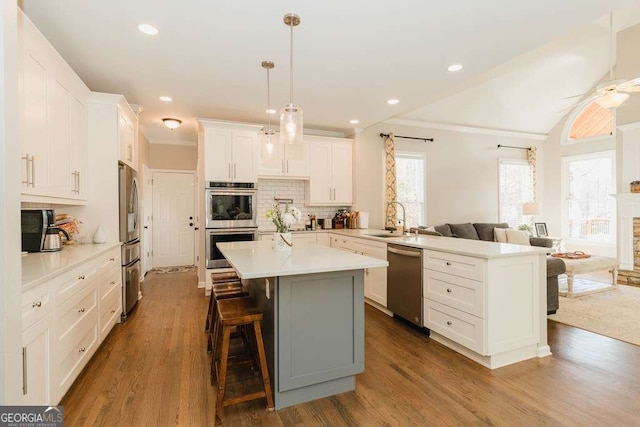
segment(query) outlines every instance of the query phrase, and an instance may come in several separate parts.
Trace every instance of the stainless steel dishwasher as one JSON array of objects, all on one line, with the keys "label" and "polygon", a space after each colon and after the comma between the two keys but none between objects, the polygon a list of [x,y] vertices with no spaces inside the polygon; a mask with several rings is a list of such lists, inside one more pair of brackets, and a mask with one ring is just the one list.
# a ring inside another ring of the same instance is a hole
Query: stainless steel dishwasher
[{"label": "stainless steel dishwasher", "polygon": [[420,327],[423,327],[422,314],[422,250],[415,248],[393,244],[387,244],[387,252],[388,250],[387,258],[389,265],[387,271],[387,308],[396,315]]}]

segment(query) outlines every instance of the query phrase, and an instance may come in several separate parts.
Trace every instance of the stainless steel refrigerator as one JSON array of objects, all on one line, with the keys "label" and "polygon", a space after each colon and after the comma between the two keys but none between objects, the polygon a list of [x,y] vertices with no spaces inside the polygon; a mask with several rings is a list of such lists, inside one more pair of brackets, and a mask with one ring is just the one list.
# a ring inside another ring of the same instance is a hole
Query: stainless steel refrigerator
[{"label": "stainless steel refrigerator", "polygon": [[120,240],[122,244],[122,305],[123,309],[122,320],[124,321],[137,303],[140,293],[140,279],[141,275],[140,254],[140,238],[139,198],[136,171],[119,161],[119,208]]}]

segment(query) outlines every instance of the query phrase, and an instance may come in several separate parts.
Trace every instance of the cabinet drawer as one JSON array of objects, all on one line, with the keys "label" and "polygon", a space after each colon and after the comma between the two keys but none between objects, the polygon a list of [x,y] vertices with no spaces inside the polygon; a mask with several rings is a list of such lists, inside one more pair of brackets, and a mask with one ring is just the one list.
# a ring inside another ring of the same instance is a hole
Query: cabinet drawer
[{"label": "cabinet drawer", "polygon": [[485,261],[482,259],[467,256],[429,250],[423,250],[423,260],[424,268],[439,271],[474,280],[483,281],[484,277]]},{"label": "cabinet drawer", "polygon": [[332,233],[331,238],[330,246],[333,247],[350,251],[354,251],[354,243],[352,238],[334,234]]},{"label": "cabinet drawer", "polygon": [[113,326],[119,319],[122,312],[121,305],[122,299],[120,293],[114,293],[109,294],[105,300],[101,301],[100,312],[100,342],[103,341],[111,330]]},{"label": "cabinet drawer", "polygon": [[447,338],[482,355],[486,355],[484,340],[485,321],[477,317],[428,299],[424,299],[424,318],[425,326],[433,331],[438,333]]},{"label": "cabinet drawer", "polygon": [[86,323],[91,316],[95,316],[97,309],[97,287],[94,285],[76,294],[64,303],[60,305],[56,311],[56,336],[58,340],[62,344],[70,340],[73,341],[71,337],[74,332],[74,328],[78,328],[81,324]]},{"label": "cabinet drawer", "polygon": [[90,268],[78,269],[77,273],[71,278],[60,285],[58,291],[58,303],[64,303],[69,298],[83,289],[93,284],[98,279],[99,275],[96,264],[93,264]]},{"label": "cabinet drawer", "polygon": [[51,312],[52,302],[50,288],[47,284],[43,284],[27,291],[22,294],[22,329],[23,331],[34,324],[45,316]]},{"label": "cabinet drawer", "polygon": [[485,291],[483,282],[468,279],[436,271],[425,269],[423,277],[423,296],[430,299],[481,318],[485,318]]},{"label": "cabinet drawer", "polygon": [[117,267],[121,267],[121,252],[120,248],[116,248],[103,255],[101,264],[99,266],[99,270],[101,273],[108,270],[108,269]]},{"label": "cabinet drawer", "polygon": [[53,401],[59,401],[72,384],[95,351],[99,342],[99,338],[97,316],[92,316],[96,319],[87,323],[86,327],[78,328],[74,331],[73,338],[66,346],[58,346],[56,349],[56,367],[53,372],[57,379],[55,389],[56,398]]},{"label": "cabinet drawer", "polygon": [[387,244],[385,243],[377,242],[364,239],[355,239],[352,244],[355,251],[374,258],[386,260],[387,258]]},{"label": "cabinet drawer", "polygon": [[122,273],[120,267],[110,272],[109,276],[103,277],[100,283],[99,297],[101,301],[105,300],[110,294],[115,293],[121,295],[121,291]]}]

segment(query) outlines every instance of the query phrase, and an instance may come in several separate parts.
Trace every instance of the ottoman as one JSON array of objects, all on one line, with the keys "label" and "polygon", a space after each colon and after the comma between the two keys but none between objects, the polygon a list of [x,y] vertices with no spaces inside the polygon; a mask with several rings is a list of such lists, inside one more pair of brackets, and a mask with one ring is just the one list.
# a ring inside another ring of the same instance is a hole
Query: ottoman
[{"label": "ottoman", "polygon": [[[588,258],[574,259],[568,259],[564,258],[561,260],[565,263],[567,279],[567,297],[574,297],[600,291],[608,290],[616,286],[617,276],[618,262],[617,258],[597,256],[592,256]],[[575,293],[573,289],[573,280],[575,275],[588,273],[607,269],[611,271],[612,277],[612,283],[610,286],[604,287],[591,291]]]}]

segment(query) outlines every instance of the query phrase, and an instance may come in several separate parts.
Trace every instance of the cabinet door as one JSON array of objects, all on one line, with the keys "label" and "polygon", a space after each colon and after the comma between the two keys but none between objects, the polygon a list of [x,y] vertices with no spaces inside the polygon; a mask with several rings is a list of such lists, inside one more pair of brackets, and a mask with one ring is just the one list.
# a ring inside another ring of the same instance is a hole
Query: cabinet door
[{"label": "cabinet door", "polygon": [[124,111],[119,109],[118,118],[119,144],[120,160],[136,170],[137,168],[134,161],[134,144],[135,136],[133,124]]},{"label": "cabinet door", "polygon": [[260,148],[260,159],[258,171],[258,175],[269,176],[283,176],[285,168],[284,163],[284,147],[279,144],[279,134],[275,133],[272,137],[272,144],[269,150],[263,143],[262,137],[258,137]]},{"label": "cabinet door", "polygon": [[293,177],[309,177],[309,143],[305,141],[302,145],[284,145],[284,170],[286,176]]},{"label": "cabinet door", "polygon": [[333,190],[331,184],[331,143],[323,141],[310,141],[309,146],[309,158],[314,160],[309,163],[309,177],[308,194],[309,204],[331,204],[333,197]]},{"label": "cabinet door", "polygon": [[49,143],[50,147],[49,154],[49,178],[50,194],[53,196],[66,197],[70,197],[74,194],[72,191],[72,184],[73,180],[71,175],[70,156],[70,140],[69,129],[70,122],[69,117],[70,105],[69,101],[70,97],[69,90],[60,82],[55,78],[50,81],[50,89],[48,110],[49,118]]},{"label": "cabinet door", "polygon": [[233,131],[232,136],[232,180],[235,182],[257,182],[257,158],[256,154],[257,138],[257,133],[249,131]]},{"label": "cabinet door", "polygon": [[352,204],[352,143],[335,142],[332,148],[332,166],[331,170],[333,194],[332,203],[348,205]]},{"label": "cabinet door", "polygon": [[79,199],[86,200],[86,174],[85,163],[87,134],[86,127],[86,109],[84,104],[76,98],[71,98],[69,115],[70,119],[70,157],[71,161],[70,168],[70,173],[72,180],[72,197]]},{"label": "cabinet door", "polygon": [[22,67],[20,94],[21,111],[20,130],[21,137],[22,175],[22,192],[26,194],[46,195],[49,183],[48,143],[49,139],[48,130],[48,94],[49,74],[42,57],[42,53],[35,47],[29,33],[25,31],[24,38],[24,51],[21,59]]},{"label": "cabinet door", "polygon": [[385,307],[387,306],[387,267],[381,267],[379,268],[371,268],[367,269],[367,274],[365,277],[365,285],[366,285],[368,277],[369,284],[368,295],[367,294],[367,287],[365,286],[365,296]]},{"label": "cabinet door", "polygon": [[232,131],[223,129],[204,128],[204,177],[205,181],[213,181],[232,182]]},{"label": "cabinet door", "polygon": [[51,343],[50,316],[47,316],[31,327],[23,331],[22,335],[23,355],[23,382],[22,405],[47,405],[52,403],[50,392],[51,387],[50,382],[51,374],[50,370],[51,352]]}]

